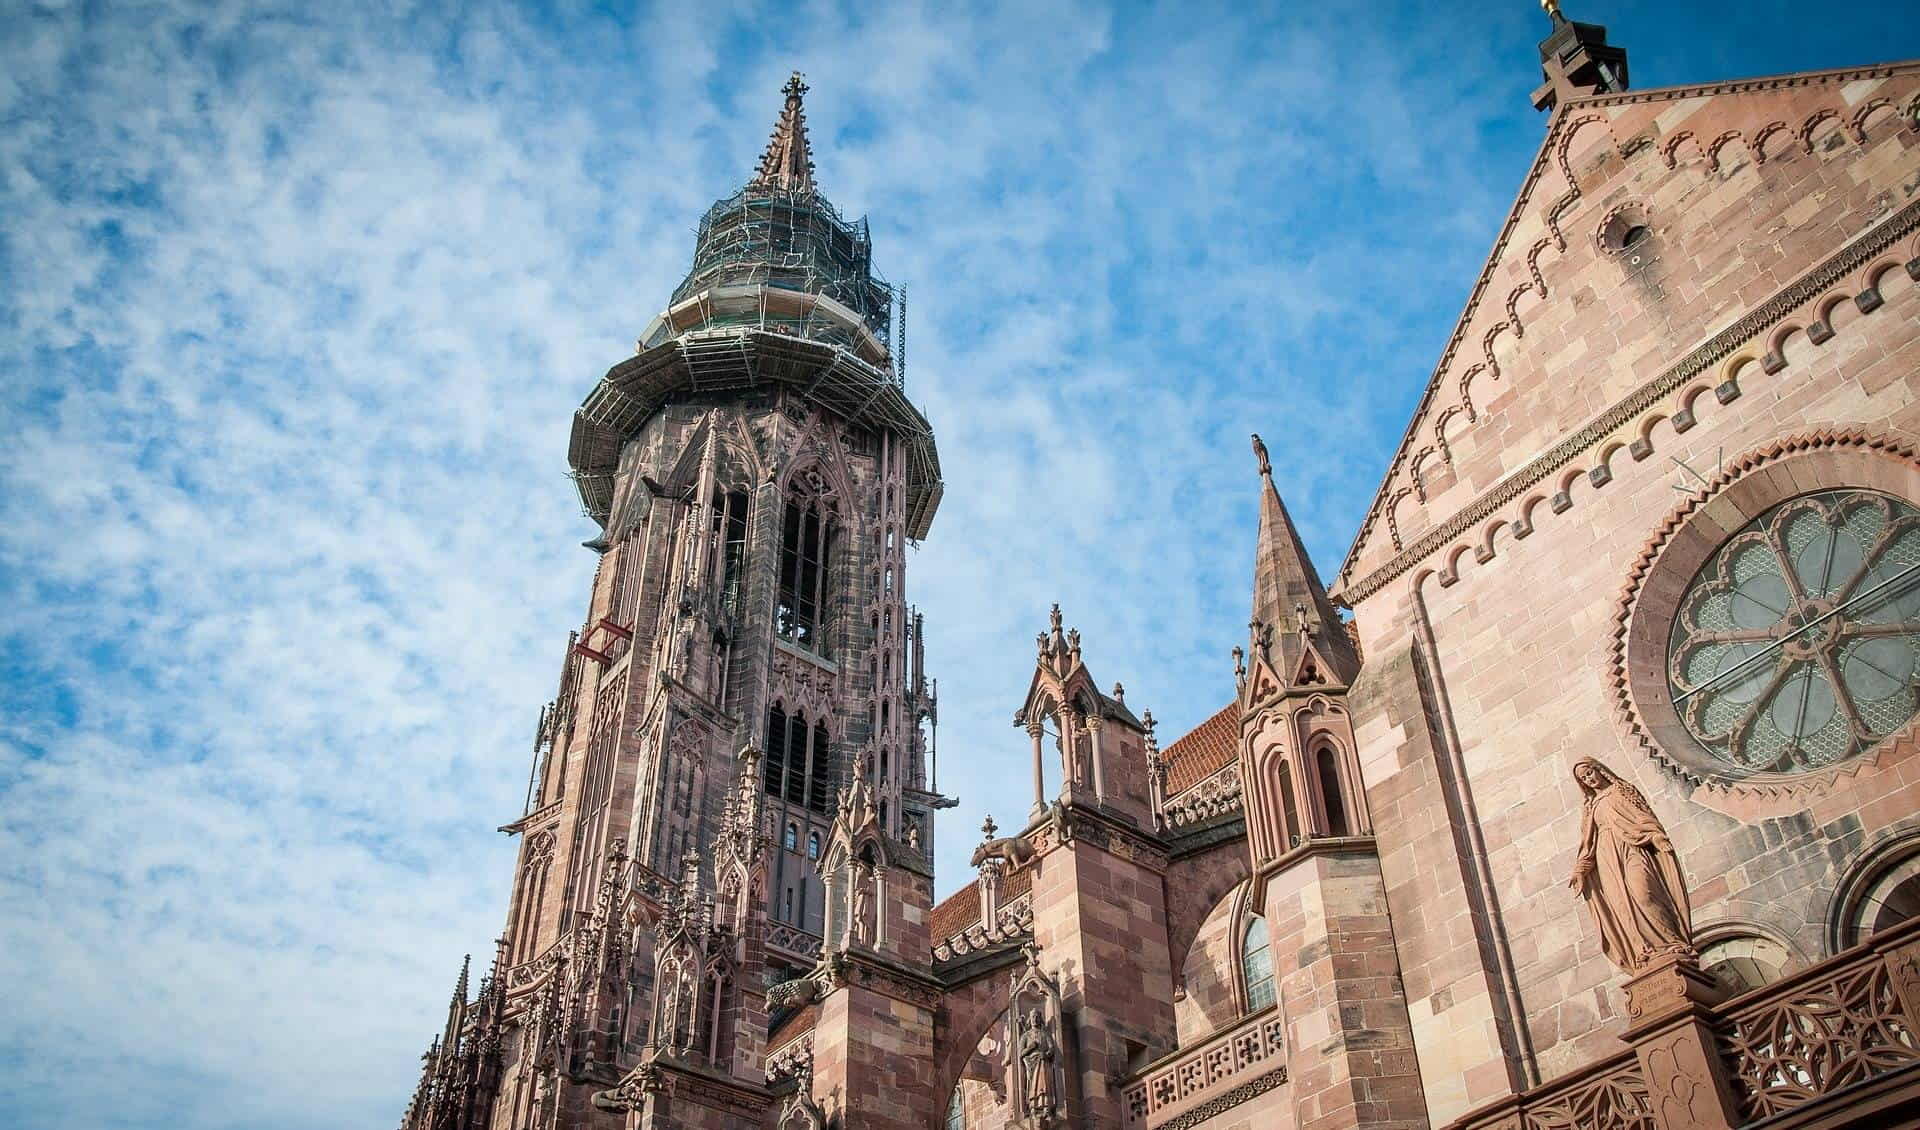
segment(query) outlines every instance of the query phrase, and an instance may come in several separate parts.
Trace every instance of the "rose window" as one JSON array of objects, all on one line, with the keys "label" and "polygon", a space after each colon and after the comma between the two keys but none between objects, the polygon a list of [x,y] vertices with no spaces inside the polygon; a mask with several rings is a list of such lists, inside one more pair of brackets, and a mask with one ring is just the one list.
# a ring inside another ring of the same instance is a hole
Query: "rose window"
[{"label": "rose window", "polygon": [[1920,670],[1920,509],[1881,493],[1841,489],[1802,496],[1774,505],[1735,534],[1707,559],[1680,600],[1667,657],[1667,678],[1675,712],[1708,755],[1750,772],[1795,772],[1821,768],[1868,750],[1916,714],[1916,670]]}]

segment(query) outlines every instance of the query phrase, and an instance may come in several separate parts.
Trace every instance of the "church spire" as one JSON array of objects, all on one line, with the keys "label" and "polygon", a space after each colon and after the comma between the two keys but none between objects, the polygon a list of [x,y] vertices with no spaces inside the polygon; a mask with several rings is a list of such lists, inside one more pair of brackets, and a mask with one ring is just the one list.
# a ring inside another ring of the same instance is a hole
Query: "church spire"
[{"label": "church spire", "polygon": [[1260,519],[1256,551],[1252,627],[1255,652],[1264,656],[1286,683],[1298,686],[1307,667],[1316,665],[1315,680],[1347,685],[1357,673],[1359,665],[1353,646],[1275,487],[1267,448],[1256,433],[1251,439],[1262,482]]},{"label": "church spire", "polygon": [[794,70],[783,89],[785,103],[749,189],[802,193],[814,191],[812,162],[803,106],[803,96],[809,89],[800,72]]}]

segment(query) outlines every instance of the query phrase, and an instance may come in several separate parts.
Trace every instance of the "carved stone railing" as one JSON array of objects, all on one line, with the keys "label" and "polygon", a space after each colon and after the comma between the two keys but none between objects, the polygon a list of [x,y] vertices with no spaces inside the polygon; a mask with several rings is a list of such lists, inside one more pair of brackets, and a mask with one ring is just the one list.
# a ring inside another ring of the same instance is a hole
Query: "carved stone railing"
[{"label": "carved stone railing", "polygon": [[1652,1100],[1637,1053],[1631,1049],[1554,1080],[1538,1088],[1476,1112],[1454,1126],[1497,1127],[1501,1130],[1659,1130],[1652,1111]]},{"label": "carved stone railing", "polygon": [[1858,947],[1762,988],[1719,1004],[1701,974],[1671,965],[1651,968],[1626,982],[1629,1026],[1622,1034],[1627,1050],[1539,1087],[1483,1106],[1451,1124],[1450,1130],[1717,1130],[1792,1117],[1795,1124],[1878,1126],[1874,1113],[1901,1103],[1920,1105],[1920,918],[1883,931]]},{"label": "carved stone railing", "polygon": [[791,925],[779,923],[769,923],[766,941],[768,946],[799,957],[817,959],[822,949],[821,937]]},{"label": "carved stone railing", "polygon": [[1738,998],[1724,1007],[1723,1048],[1744,1118],[1749,1122],[1776,1115],[1900,1069],[1920,1064],[1920,919],[1872,938],[1868,943],[1794,977]]},{"label": "carved stone railing", "polygon": [[935,961],[946,961],[1031,936],[1032,928],[1031,895],[1023,894],[998,908],[991,928],[976,922],[958,933],[934,943],[932,950]]},{"label": "carved stone railing", "polygon": [[1241,811],[1243,791],[1238,765],[1230,763],[1167,800],[1162,807],[1160,817],[1163,827],[1174,829],[1201,823],[1226,813]]},{"label": "carved stone railing", "polygon": [[1148,1066],[1123,1088],[1123,1125],[1130,1130],[1186,1130],[1287,1081],[1284,1047],[1285,1019],[1272,1007],[1236,1025]]}]

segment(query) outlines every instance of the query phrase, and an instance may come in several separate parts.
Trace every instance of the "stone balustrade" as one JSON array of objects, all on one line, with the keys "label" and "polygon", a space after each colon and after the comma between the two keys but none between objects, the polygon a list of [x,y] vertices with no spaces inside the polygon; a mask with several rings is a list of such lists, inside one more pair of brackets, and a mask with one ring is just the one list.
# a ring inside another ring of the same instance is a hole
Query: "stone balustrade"
[{"label": "stone balustrade", "polygon": [[822,940],[820,936],[788,924],[769,922],[767,929],[766,943],[769,948],[779,950],[786,954],[809,959],[817,959],[822,951]]},{"label": "stone balustrade", "polygon": [[1285,1019],[1271,1006],[1189,1048],[1182,1049],[1139,1072],[1123,1089],[1123,1117],[1126,1130],[1185,1130],[1287,1081],[1284,1048]]},{"label": "stone balustrade", "polygon": [[1031,895],[1023,894],[999,908],[991,928],[975,923],[951,937],[937,941],[931,949],[936,961],[948,961],[1009,942],[1023,940],[1032,935]]},{"label": "stone balustrade", "polygon": [[1160,818],[1163,827],[1175,829],[1205,822],[1227,813],[1242,811],[1243,791],[1238,764],[1230,763],[1190,787],[1167,799],[1162,807]]},{"label": "stone balustrade", "polygon": [[1893,927],[1838,956],[1731,1000],[1715,1002],[1712,995],[1673,991],[1652,982],[1665,974],[1657,969],[1629,981],[1626,1050],[1526,1092],[1485,1105],[1451,1124],[1450,1130],[1719,1130],[1759,1124],[1883,1125],[1875,1118],[1920,1106],[1920,918]]}]

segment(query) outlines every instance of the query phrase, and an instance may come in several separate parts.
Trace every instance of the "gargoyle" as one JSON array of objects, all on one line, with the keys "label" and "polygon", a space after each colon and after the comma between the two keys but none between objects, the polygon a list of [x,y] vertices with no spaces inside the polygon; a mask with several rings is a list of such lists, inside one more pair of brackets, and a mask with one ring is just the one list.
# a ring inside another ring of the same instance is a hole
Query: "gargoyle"
[{"label": "gargoyle", "polygon": [[766,992],[766,1003],[771,1008],[793,1008],[818,1000],[821,995],[821,984],[811,977],[786,981],[770,987]]},{"label": "gargoyle", "polygon": [[1013,867],[1021,866],[1032,860],[1034,853],[1031,843],[1022,835],[985,840],[977,846],[971,858],[971,866],[978,867],[987,859],[998,858]]}]

